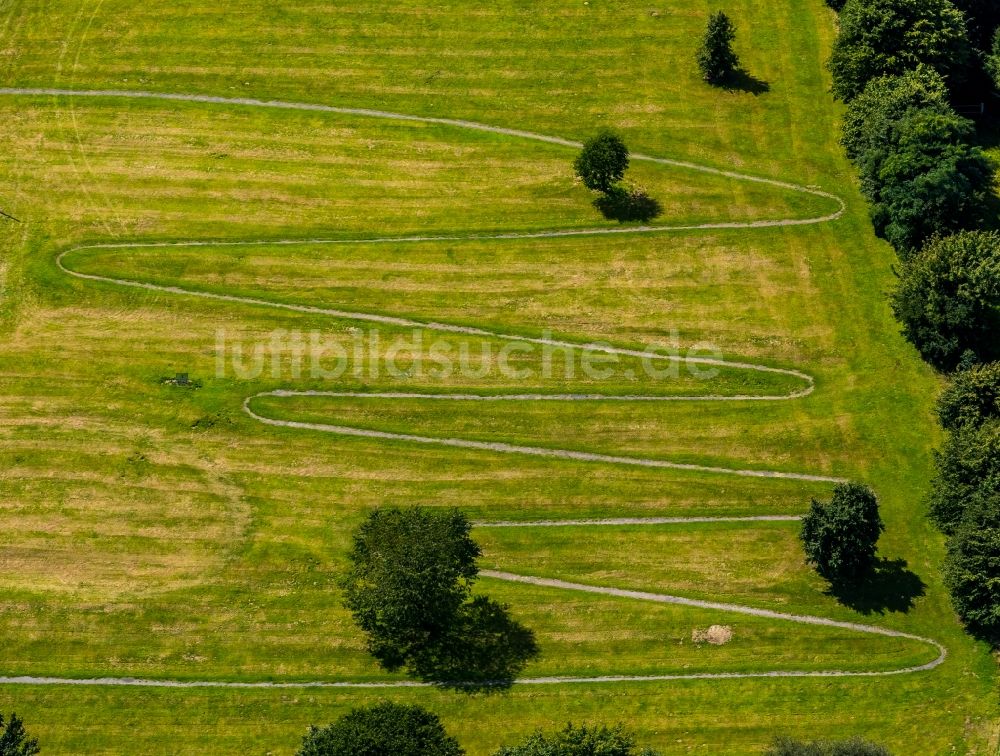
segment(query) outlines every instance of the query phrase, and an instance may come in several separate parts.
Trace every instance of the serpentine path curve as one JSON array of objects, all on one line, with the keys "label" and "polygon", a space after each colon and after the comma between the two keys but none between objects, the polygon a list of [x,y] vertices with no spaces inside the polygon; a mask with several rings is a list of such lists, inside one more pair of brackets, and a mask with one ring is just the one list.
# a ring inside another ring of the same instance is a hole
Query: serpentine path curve
[{"label": "serpentine path curve", "polygon": [[[426,394],[407,392],[372,393],[280,390],[259,393],[244,399],[243,410],[253,419],[267,425],[348,436],[597,463],[695,471],[713,474],[838,483],[841,478],[803,473],[709,466],[560,449],[386,432],[348,426],[290,421],[266,417],[253,409],[254,400],[266,397],[317,396],[382,400],[405,399],[490,402],[541,401],[663,402],[674,401],[784,401],[805,397],[815,390],[812,376],[797,370],[703,357],[684,357],[610,346],[531,337],[457,325],[230,295],[78,272],[68,265],[66,256],[91,250],[181,247],[225,248],[238,246],[312,244],[346,245],[438,241],[536,239],[586,235],[641,234],[699,230],[747,229],[809,225],[834,221],[842,215],[846,205],[840,197],[817,188],[675,160],[633,153],[632,159],[763,184],[824,198],[837,204],[836,212],[809,218],[697,224],[680,226],[638,226],[484,234],[345,239],[307,239],[94,244],[75,247],[58,254],[57,265],[66,274],[83,280],[178,295],[396,326],[409,327],[516,342],[783,375],[800,381],[802,388],[778,395],[718,395],[672,396],[569,394],[542,394],[498,395],[463,393]],[[494,579],[577,592],[582,592],[846,630],[872,635],[916,641],[932,647],[938,654],[928,663],[888,670],[780,670],[749,672],[523,678],[516,682],[522,685],[757,678],[852,677],[890,676],[930,670],[944,662],[948,651],[934,639],[876,626],[657,593],[611,588],[489,570],[480,573]],[[115,90],[73,90],[49,88],[0,88],[0,96],[39,96],[192,102],[216,105],[320,112],[441,125],[578,148],[583,145],[573,140],[463,120],[418,116],[359,108],[241,98]],[[9,675],[0,677],[0,684],[126,686],[181,688],[365,688],[426,687],[427,683],[408,681],[332,681],[246,682],[211,680],[182,680],[109,677],[87,679]],[[478,527],[531,527],[649,525],[677,523],[795,521],[797,516],[764,515],[744,517],[678,517],[477,523]]]}]

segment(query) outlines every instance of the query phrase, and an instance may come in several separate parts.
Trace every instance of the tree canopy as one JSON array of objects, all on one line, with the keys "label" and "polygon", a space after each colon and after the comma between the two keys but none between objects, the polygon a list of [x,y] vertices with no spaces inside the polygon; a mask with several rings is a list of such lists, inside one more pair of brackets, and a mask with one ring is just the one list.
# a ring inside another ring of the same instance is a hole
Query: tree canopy
[{"label": "tree canopy", "polygon": [[879,513],[877,497],[871,489],[859,483],[837,484],[830,502],[812,501],[809,513],[803,518],[800,536],[804,546],[807,561],[814,565],[819,574],[834,584],[849,584],[855,582],[870,572],[876,563],[877,542],[885,527]]},{"label": "tree canopy", "polygon": [[987,364],[975,365],[968,369],[959,371],[953,374],[946,388],[939,398],[937,412],[940,423],[945,430],[955,432],[964,427],[978,427],[990,420],[1000,418],[1000,362],[992,362]]},{"label": "tree canopy", "polygon": [[863,191],[871,202],[872,221],[877,233],[885,237],[904,258],[909,257],[932,237],[976,227],[983,219],[993,184],[993,167],[980,148],[971,144],[973,132],[969,121],[955,114],[926,109],[912,109],[895,122],[883,145],[868,150],[859,157],[858,163]]},{"label": "tree canopy", "polygon": [[383,702],[370,707],[354,709],[326,728],[311,727],[297,756],[460,756],[464,753],[456,740],[448,735],[438,717],[418,706],[404,705],[388,702]]},{"label": "tree canopy", "polygon": [[906,337],[931,364],[943,370],[955,369],[966,353],[971,353],[977,361],[984,362],[1000,357],[1000,341],[996,337],[1000,323],[1000,236],[995,232],[966,232],[932,241],[918,254],[903,265],[898,285],[892,296],[892,307]]},{"label": "tree canopy", "polygon": [[967,506],[957,527],[949,540],[944,567],[945,582],[956,611],[972,634],[995,644],[1000,640],[1000,494],[995,489],[987,495],[977,499]]},{"label": "tree canopy", "polygon": [[942,448],[935,455],[936,474],[932,482],[930,501],[930,517],[943,532],[950,534],[958,527],[967,509],[996,491],[1000,491],[1000,420],[991,420],[980,426],[965,426],[950,434]]},{"label": "tree canopy", "polygon": [[840,100],[849,101],[861,93],[869,81],[882,75],[899,75],[921,64],[927,64],[939,72],[951,86],[961,81],[969,64],[971,52],[963,13],[948,0],[847,0],[840,14],[840,32],[835,42],[829,64],[834,79],[833,92]]},{"label": "tree canopy", "polygon": [[463,514],[456,510],[437,511],[419,508],[387,508],[375,510],[356,532],[350,557],[351,568],[342,580],[346,604],[367,639],[368,650],[387,671],[402,669],[427,681],[466,687],[470,684],[507,685],[538,652],[533,634],[510,617],[507,607],[484,596],[471,597],[471,588],[479,572],[475,562],[481,551],[470,535],[471,525]]},{"label": "tree canopy", "polygon": [[894,130],[897,123],[912,110],[927,109],[942,113],[952,113],[945,80],[932,67],[921,65],[900,75],[880,76],[869,82],[861,94],[849,103],[844,117],[842,143],[849,158],[854,161],[868,152],[881,150],[887,142],[894,138]]},{"label": "tree canopy", "polygon": [[711,15],[697,55],[697,62],[704,80],[714,85],[723,84],[735,74],[739,67],[739,59],[733,48],[736,35],[736,28],[730,18],[721,10]]},{"label": "tree canopy", "polygon": [[656,752],[647,748],[640,749],[637,745],[634,736],[626,731],[620,724],[612,728],[604,726],[591,727],[585,726],[575,726],[571,723],[558,732],[547,734],[539,731],[530,736],[518,745],[505,747],[496,752],[495,756],[656,756]]},{"label": "tree canopy", "polygon": [[621,137],[609,130],[605,130],[585,143],[574,164],[575,171],[587,188],[607,194],[622,180],[629,165],[629,151]]},{"label": "tree canopy", "polygon": [[23,722],[16,713],[12,713],[9,720],[5,722],[4,716],[0,713],[0,756],[34,756],[40,752],[37,739],[29,737],[24,727]]}]

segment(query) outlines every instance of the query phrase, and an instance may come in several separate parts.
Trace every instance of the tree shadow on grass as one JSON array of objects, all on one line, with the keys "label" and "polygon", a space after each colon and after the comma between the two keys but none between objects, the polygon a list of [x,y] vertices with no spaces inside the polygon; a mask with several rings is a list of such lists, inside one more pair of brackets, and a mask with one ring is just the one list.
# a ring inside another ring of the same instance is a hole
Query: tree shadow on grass
[{"label": "tree shadow on grass", "polygon": [[477,596],[461,608],[454,626],[444,639],[420,652],[414,660],[413,668],[419,677],[440,687],[471,693],[492,693],[509,689],[527,664],[539,655],[539,649],[532,631],[520,624],[509,615],[508,607],[485,596]]},{"label": "tree shadow on grass", "polygon": [[722,86],[729,91],[738,91],[747,93],[757,96],[767,93],[771,90],[769,83],[754,76],[744,69],[739,69],[733,73],[723,82]]},{"label": "tree shadow on grass", "polygon": [[879,560],[874,569],[858,583],[841,585],[835,584],[830,587],[826,594],[833,596],[842,604],[862,614],[884,614],[888,612],[908,613],[913,607],[915,599],[925,594],[926,585],[918,576],[907,568],[907,562],[902,559],[887,560],[883,558]]},{"label": "tree shadow on grass", "polygon": [[623,223],[628,222],[646,222],[662,214],[662,206],[657,200],[651,197],[642,189],[626,189],[622,187],[613,187],[610,191],[594,200],[594,206],[603,214],[605,218]]}]

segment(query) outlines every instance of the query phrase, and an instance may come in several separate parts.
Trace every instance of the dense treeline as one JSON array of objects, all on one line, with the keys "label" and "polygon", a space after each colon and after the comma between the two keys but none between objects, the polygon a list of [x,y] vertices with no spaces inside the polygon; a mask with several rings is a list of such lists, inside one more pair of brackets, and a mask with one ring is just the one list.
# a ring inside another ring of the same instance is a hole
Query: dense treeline
[{"label": "dense treeline", "polygon": [[905,336],[932,366],[952,376],[939,404],[939,417],[948,438],[936,455],[936,472],[929,505],[931,519],[949,537],[944,576],[957,612],[971,632],[991,642],[1000,642],[1000,362],[1000,235],[984,226],[997,218],[993,167],[976,142],[976,126],[954,110],[953,102],[986,102],[1000,83],[1000,0],[827,0],[840,14],[840,32],[830,60],[834,94],[847,104],[842,144],[857,169],[876,232],[893,245],[900,259],[899,280],[890,304]]}]

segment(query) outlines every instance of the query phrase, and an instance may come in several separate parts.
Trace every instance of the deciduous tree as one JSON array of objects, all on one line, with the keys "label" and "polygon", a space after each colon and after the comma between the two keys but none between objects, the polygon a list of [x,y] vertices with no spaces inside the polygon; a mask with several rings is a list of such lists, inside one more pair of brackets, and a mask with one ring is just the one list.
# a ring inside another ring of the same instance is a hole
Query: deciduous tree
[{"label": "deciduous tree", "polygon": [[592,727],[569,724],[563,730],[553,733],[536,732],[518,745],[505,747],[496,752],[495,756],[657,756],[655,751],[637,746],[635,738],[620,725],[610,728],[603,726]]},{"label": "deciduous tree", "polygon": [[464,753],[456,740],[448,735],[438,717],[420,707],[385,702],[366,708],[354,709],[326,728],[311,727],[297,756],[460,756]]},{"label": "deciduous tree", "polygon": [[978,427],[991,420],[1000,418],[1000,362],[991,362],[954,373],[938,401],[937,413],[941,424],[947,431],[954,432],[964,427]]},{"label": "deciduous tree", "polygon": [[470,535],[471,523],[457,510],[437,511],[419,508],[385,508],[374,511],[356,532],[350,557],[351,568],[342,580],[346,604],[367,639],[368,649],[384,668],[393,671],[403,668],[422,679],[439,684],[506,686],[538,652],[533,634],[509,616],[508,608],[483,596],[471,597],[471,587],[478,574],[476,560],[481,551]]},{"label": "deciduous tree", "polygon": [[574,165],[576,173],[587,188],[607,194],[622,180],[629,164],[629,151],[621,137],[609,130],[605,130],[586,142]]},{"label": "deciduous tree", "polygon": [[870,151],[880,150],[887,142],[894,138],[896,124],[912,110],[927,109],[942,113],[952,113],[945,81],[933,68],[922,65],[901,75],[881,76],[870,81],[862,93],[848,104],[843,123],[842,143],[849,158],[853,160]]},{"label": "deciduous tree", "polygon": [[994,232],[967,232],[934,240],[902,267],[898,285],[892,296],[892,307],[906,337],[929,363],[943,370],[951,370],[958,365],[964,354],[969,353],[982,363],[1000,357],[1000,341],[996,337],[1000,323],[1000,235]]},{"label": "deciduous tree", "polygon": [[800,535],[808,562],[814,565],[819,574],[834,584],[852,584],[871,571],[876,561],[877,542],[884,528],[875,494],[869,487],[855,483],[837,484],[830,502],[812,501],[809,513],[803,518]]},{"label": "deciduous tree", "polygon": [[1000,639],[1000,493],[994,491],[989,495],[976,501],[966,508],[960,523],[949,540],[944,567],[945,582],[957,613],[972,634],[996,644]]},{"label": "deciduous tree", "polygon": [[950,534],[957,529],[968,509],[1000,490],[1000,421],[995,420],[984,423],[981,427],[967,426],[949,434],[945,444],[935,455],[936,474],[932,482],[929,509],[930,517],[943,532]]},{"label": "deciduous tree", "polygon": [[870,80],[882,75],[899,75],[921,64],[927,64],[939,72],[951,86],[961,81],[969,64],[971,52],[963,13],[948,0],[847,0],[840,14],[840,32],[835,42],[829,66],[834,78],[833,91],[840,100],[849,101],[861,93]]},{"label": "deciduous tree", "polygon": [[957,114],[918,109],[908,111],[893,127],[886,141],[880,147],[867,150],[858,160],[862,189],[871,202],[872,221],[877,232],[890,242],[903,259],[909,258],[931,237],[977,227],[985,217],[988,198],[992,191],[994,177],[992,165],[979,147],[972,145],[972,124]]}]

